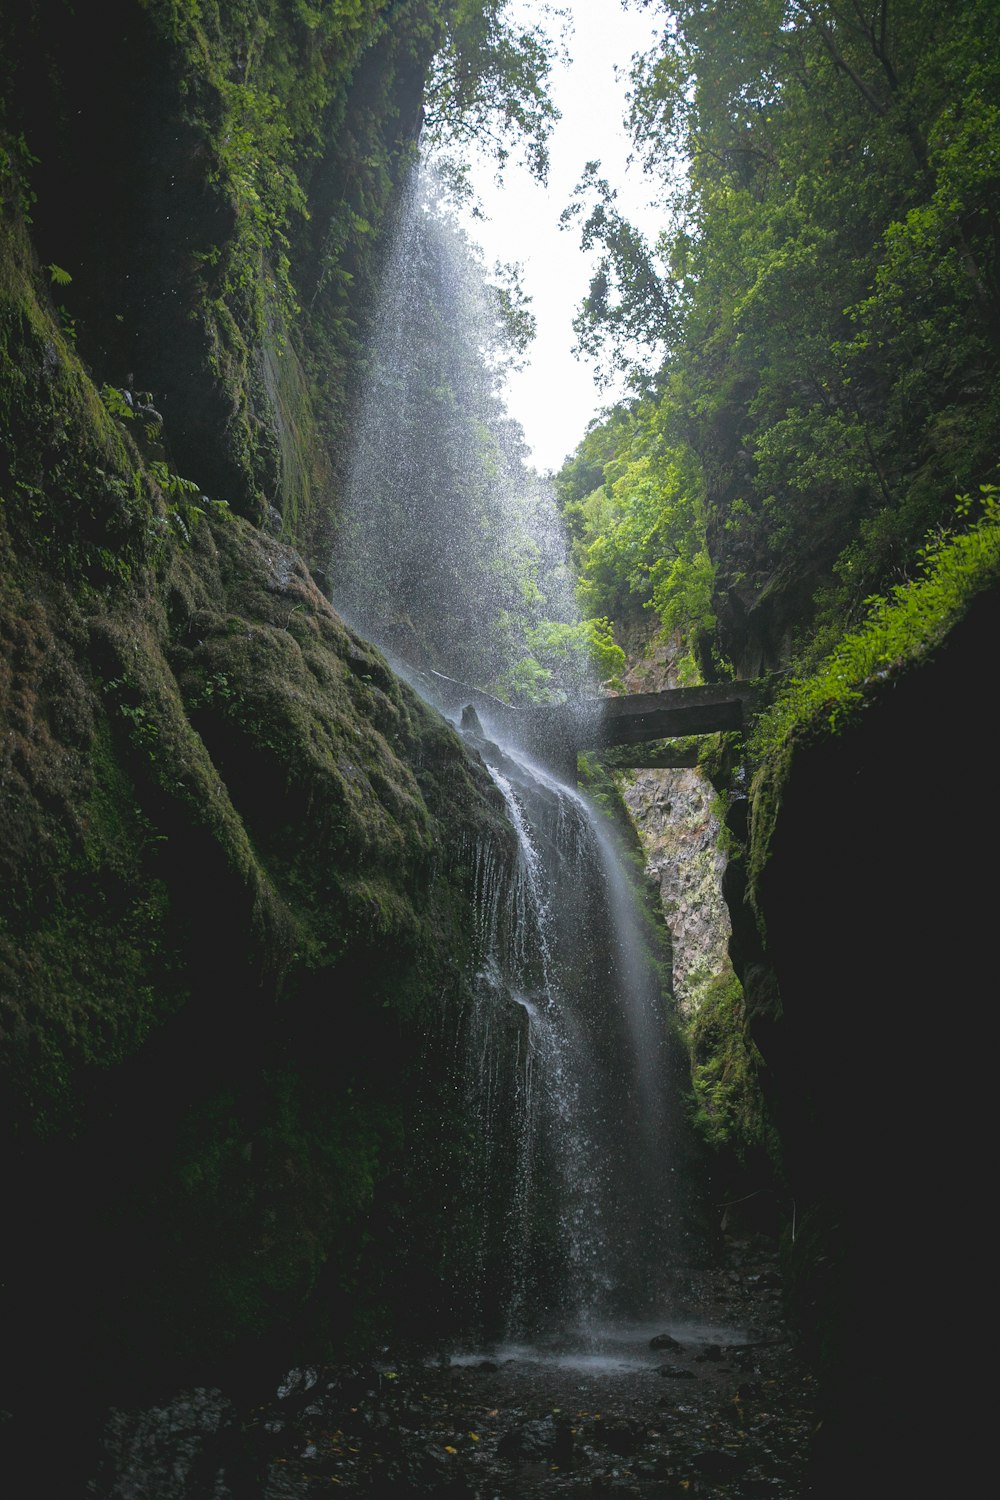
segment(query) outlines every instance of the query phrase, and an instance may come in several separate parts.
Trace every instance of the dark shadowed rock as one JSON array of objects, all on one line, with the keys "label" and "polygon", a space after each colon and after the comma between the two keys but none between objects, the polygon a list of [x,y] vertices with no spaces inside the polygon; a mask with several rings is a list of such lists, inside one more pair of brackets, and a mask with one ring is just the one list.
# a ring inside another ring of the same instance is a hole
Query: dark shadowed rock
[{"label": "dark shadowed rock", "polygon": [[740,1455],[721,1449],[706,1449],[694,1455],[691,1462],[697,1472],[711,1478],[725,1479],[740,1473],[745,1467],[745,1459]]},{"label": "dark shadowed rock", "polygon": [[523,1422],[503,1434],[496,1449],[498,1457],[510,1459],[547,1458],[560,1465],[571,1463],[574,1439],[568,1421],[550,1415],[544,1418]]}]

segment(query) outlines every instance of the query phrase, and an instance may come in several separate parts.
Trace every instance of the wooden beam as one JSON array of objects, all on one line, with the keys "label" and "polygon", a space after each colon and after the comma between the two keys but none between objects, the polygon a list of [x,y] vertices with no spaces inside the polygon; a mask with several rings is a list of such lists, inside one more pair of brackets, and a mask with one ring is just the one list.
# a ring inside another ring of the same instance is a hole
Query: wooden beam
[{"label": "wooden beam", "polygon": [[[486,735],[512,739],[531,755],[563,774],[569,774],[579,752],[743,729],[746,716],[758,702],[758,691],[752,684],[741,681],[585,700],[574,704],[513,707],[485,693],[435,672],[431,674],[435,695],[451,712],[470,704],[476,708]],[[690,766],[697,763],[696,751],[661,751],[640,753],[629,763],[635,766]]]},{"label": "wooden beam", "polygon": [[541,754],[544,745],[574,745],[578,751],[743,728],[745,715],[757,701],[757,692],[750,683],[733,682],[669,690],[653,694],[631,694],[568,705],[543,705],[508,711],[510,726],[526,746]]}]

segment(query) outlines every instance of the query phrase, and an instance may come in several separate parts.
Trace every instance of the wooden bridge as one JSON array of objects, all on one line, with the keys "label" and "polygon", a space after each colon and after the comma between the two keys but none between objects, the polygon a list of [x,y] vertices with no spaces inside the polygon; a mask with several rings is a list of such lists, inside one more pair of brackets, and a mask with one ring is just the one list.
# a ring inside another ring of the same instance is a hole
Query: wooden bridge
[{"label": "wooden bridge", "polygon": [[455,712],[473,706],[488,738],[495,735],[511,739],[534,757],[563,774],[576,775],[576,756],[582,751],[620,746],[637,747],[626,759],[630,766],[689,766],[696,763],[696,754],[687,747],[651,747],[655,742],[721,731],[741,731],[759,699],[756,687],[749,682],[734,682],[586,700],[574,704],[515,707],[435,672],[433,681],[445,708]]}]

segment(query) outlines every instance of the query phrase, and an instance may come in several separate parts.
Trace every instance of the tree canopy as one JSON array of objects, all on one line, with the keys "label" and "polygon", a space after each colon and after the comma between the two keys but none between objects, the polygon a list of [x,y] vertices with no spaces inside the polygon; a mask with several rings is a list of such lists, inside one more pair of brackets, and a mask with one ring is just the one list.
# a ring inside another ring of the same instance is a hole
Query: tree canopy
[{"label": "tree canopy", "polygon": [[[777,665],[808,638],[820,645],[863,613],[867,598],[911,574],[930,528],[954,521],[954,497],[994,478],[1000,451],[1000,217],[1000,11],[987,0],[670,0],[657,48],[634,62],[628,117],[637,151],[660,190],[664,229],[651,245],[622,217],[596,163],[590,165],[570,213],[602,256],[576,325],[581,347],[630,372],[642,397],[588,436],[563,479],[587,587],[610,606],[611,590],[622,588],[695,634],[716,615],[724,653],[738,636],[751,638],[743,669]],[[575,475],[601,447],[601,500],[583,501]],[[714,606],[705,610],[705,584],[714,573]]]}]

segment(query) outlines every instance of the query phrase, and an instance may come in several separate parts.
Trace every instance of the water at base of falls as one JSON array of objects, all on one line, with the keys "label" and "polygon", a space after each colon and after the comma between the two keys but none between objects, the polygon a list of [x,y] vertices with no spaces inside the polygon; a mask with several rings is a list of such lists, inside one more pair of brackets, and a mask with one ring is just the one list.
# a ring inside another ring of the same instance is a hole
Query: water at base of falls
[{"label": "water at base of falls", "polygon": [[[585,1329],[553,1334],[529,1341],[501,1340],[490,1345],[488,1354],[498,1364],[534,1365],[545,1369],[601,1375],[656,1371],[663,1363],[665,1355],[654,1342],[666,1334],[679,1344],[692,1347],[731,1346],[745,1342],[750,1335],[745,1327],[670,1317],[666,1318],[612,1322],[592,1319]],[[449,1356],[450,1363],[457,1367],[479,1365],[486,1350],[478,1348],[454,1350]]]},{"label": "water at base of falls", "polygon": [[478,908],[482,959],[472,1006],[460,1042],[469,1109],[478,1127],[469,1176],[480,1229],[474,1301],[483,1335],[521,1340],[548,1333],[594,1341],[606,1320],[650,1314],[663,1298],[662,1277],[672,1235],[672,1178],[667,1124],[669,1087],[666,1022],[661,985],[640,911],[601,818],[583,795],[527,759],[479,742],[517,838],[517,859],[512,875],[485,858],[479,872]]}]

